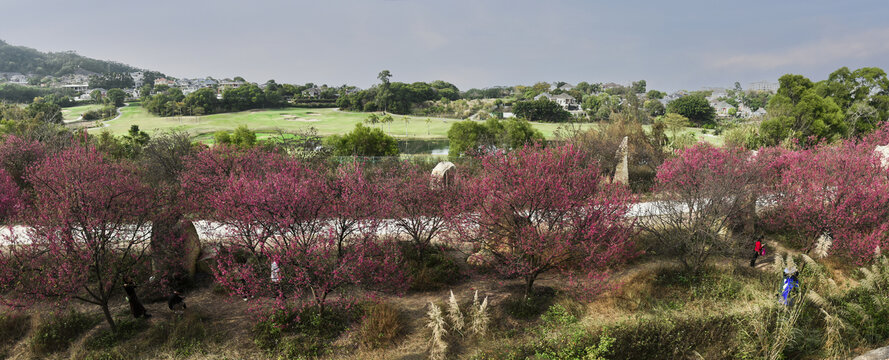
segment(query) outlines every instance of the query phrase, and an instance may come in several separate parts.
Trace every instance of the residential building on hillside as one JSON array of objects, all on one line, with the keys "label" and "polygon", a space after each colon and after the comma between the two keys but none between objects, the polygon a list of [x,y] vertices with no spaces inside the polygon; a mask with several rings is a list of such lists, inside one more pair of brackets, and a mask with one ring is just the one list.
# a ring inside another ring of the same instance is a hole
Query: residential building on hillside
[{"label": "residential building on hillside", "polygon": [[564,93],[556,95],[552,95],[548,93],[542,93],[534,98],[534,100],[538,100],[542,98],[545,98],[558,104],[566,110],[577,110],[578,106],[577,100],[572,96]]},{"label": "residential building on hillside", "polygon": [[154,84],[155,86],[162,85],[171,86],[171,87],[175,85],[175,82],[171,80],[164,78],[154,79]]},{"label": "residential building on hillside", "polygon": [[717,116],[724,117],[730,116],[729,115],[730,110],[735,108],[733,106],[724,101],[717,101],[719,102],[711,103],[711,107],[712,105],[716,111]]},{"label": "residential building on hillside", "polygon": [[766,81],[760,81],[758,82],[754,82],[749,84],[747,89],[754,91],[764,91],[775,92],[779,89],[779,85],[780,84]]},{"label": "residential building on hillside", "polygon": [[312,98],[318,97],[321,95],[322,89],[316,86],[315,86],[302,91],[302,95]]},{"label": "residential building on hillside", "polygon": [[72,84],[64,85],[61,87],[67,90],[71,90],[80,93],[85,92],[89,89],[88,83],[84,83],[80,84]]}]

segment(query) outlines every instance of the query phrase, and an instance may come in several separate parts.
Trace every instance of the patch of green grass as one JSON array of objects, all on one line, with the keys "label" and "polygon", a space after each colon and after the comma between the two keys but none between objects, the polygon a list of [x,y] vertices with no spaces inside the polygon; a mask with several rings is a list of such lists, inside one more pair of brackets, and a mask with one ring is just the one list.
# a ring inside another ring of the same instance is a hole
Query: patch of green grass
[{"label": "patch of green grass", "polygon": [[75,120],[81,116],[81,114],[85,113],[92,110],[97,110],[101,109],[105,106],[101,104],[90,104],[84,105],[64,108],[61,109],[62,115],[64,120]]},{"label": "patch of green grass", "polygon": [[348,326],[358,318],[358,308],[344,308],[329,304],[321,314],[316,307],[304,307],[299,309],[277,310],[266,319],[254,325],[252,332],[255,344],[262,349],[286,358],[316,357],[328,353],[330,345]]},{"label": "patch of green grass", "polygon": [[20,339],[24,337],[27,332],[30,328],[30,317],[24,314],[16,313],[5,313],[0,315],[0,358],[4,358],[8,355],[6,354]]},{"label": "patch of green grass", "polygon": [[[246,125],[261,137],[278,129],[289,131],[303,130],[311,127],[317,129],[319,135],[324,136],[348,133],[354,129],[355,124],[362,123],[371,113],[342,111],[332,108],[285,108],[261,109],[201,116],[188,116],[160,117],[150,113],[135,102],[122,108],[120,118],[104,122],[105,127],[88,130],[95,133],[106,129],[116,135],[124,135],[132,125],[138,125],[141,130],[151,133],[160,130],[176,129],[186,131],[202,140],[212,138],[211,134],[220,130],[230,131],[241,125]],[[426,139],[442,139],[447,137],[447,132],[453,123],[462,120],[419,116],[393,115],[395,121],[391,123],[372,125],[382,128],[384,132],[399,138]],[[562,124],[531,122],[534,128],[540,130],[547,139],[553,139],[558,130],[566,126]],[[685,131],[697,133],[700,139],[720,145],[722,141],[720,136],[700,136],[701,129],[690,128]],[[597,124],[582,124],[581,128],[593,127]],[[650,130],[650,125],[645,126]]]},{"label": "patch of green grass", "polygon": [[503,306],[505,312],[515,319],[527,320],[531,320],[540,315],[552,305],[556,296],[555,290],[549,287],[545,287],[541,288],[537,287],[534,291],[530,298],[526,298],[522,292],[517,292],[512,294],[504,301]]},{"label": "patch of green grass", "polygon": [[100,350],[109,349],[119,344],[132,338],[149,327],[148,322],[144,319],[137,319],[125,318],[117,320],[117,333],[113,332],[109,329],[105,329],[94,334],[85,341],[84,345],[87,350]]},{"label": "patch of green grass", "polygon": [[404,243],[401,248],[402,254],[406,260],[407,270],[411,280],[409,288],[414,291],[424,291],[437,290],[449,285],[456,284],[464,278],[455,260],[443,251],[435,247],[430,247],[421,254],[416,249],[412,244]]},{"label": "patch of green grass", "polygon": [[57,316],[49,317],[36,328],[33,335],[30,340],[31,351],[36,355],[44,355],[65,350],[70,344],[74,340],[78,338],[88,330],[94,327],[99,321],[98,317],[84,313],[70,312],[70,313]]}]

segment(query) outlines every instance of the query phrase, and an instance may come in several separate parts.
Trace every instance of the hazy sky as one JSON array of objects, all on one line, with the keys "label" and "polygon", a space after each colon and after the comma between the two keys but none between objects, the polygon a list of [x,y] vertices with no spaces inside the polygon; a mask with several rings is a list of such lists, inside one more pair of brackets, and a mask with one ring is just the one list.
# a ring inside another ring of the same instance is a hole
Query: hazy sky
[{"label": "hazy sky", "polygon": [[274,78],[279,82],[370,86],[381,69],[390,69],[394,81],[412,82],[441,79],[455,83],[460,89],[550,81],[627,82],[646,78],[650,89],[697,89],[703,86],[727,86],[761,80],[775,81],[781,74],[793,72],[821,80],[838,67],[875,66],[889,70],[889,4],[885,0],[863,1],[779,0],[701,1],[569,1],[355,0],[277,1],[251,0],[177,1],[83,0],[0,0],[0,39],[44,51],[74,50],[85,56],[113,60],[182,77],[231,77],[239,75],[258,83]]}]

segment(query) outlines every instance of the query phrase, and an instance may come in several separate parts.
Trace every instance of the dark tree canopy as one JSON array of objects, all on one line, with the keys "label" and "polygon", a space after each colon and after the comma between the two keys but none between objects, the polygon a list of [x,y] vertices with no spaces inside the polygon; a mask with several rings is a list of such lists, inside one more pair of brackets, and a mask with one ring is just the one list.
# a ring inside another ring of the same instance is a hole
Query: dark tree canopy
[{"label": "dark tree canopy", "polygon": [[541,99],[530,101],[519,101],[513,106],[513,111],[517,117],[530,121],[551,122],[568,122],[571,118],[571,114],[565,110],[557,103],[547,99],[541,98]]},{"label": "dark tree canopy", "polygon": [[703,95],[690,95],[671,101],[667,106],[667,112],[674,113],[684,116],[690,120],[694,125],[701,125],[714,122],[716,113],[715,110]]},{"label": "dark tree canopy", "polygon": [[468,152],[497,148],[510,150],[520,148],[527,144],[543,142],[544,138],[541,132],[533,128],[528,121],[515,118],[504,120],[499,120],[495,118],[490,118],[485,123],[469,120],[454,123],[448,131],[449,147],[449,155],[454,156],[459,156]]},{"label": "dark tree canopy", "polygon": [[397,156],[399,152],[396,139],[377,128],[367,127],[360,123],[358,123],[353,131],[344,135],[334,135],[325,139],[325,144],[332,149],[333,155],[340,156]]},{"label": "dark tree canopy", "polygon": [[420,82],[411,83],[393,82],[385,82],[366,90],[340,96],[335,104],[343,110],[358,111],[385,111],[397,114],[408,114],[415,107],[424,102],[443,99],[454,100],[460,99],[459,89],[453,84],[439,80],[430,83]]}]

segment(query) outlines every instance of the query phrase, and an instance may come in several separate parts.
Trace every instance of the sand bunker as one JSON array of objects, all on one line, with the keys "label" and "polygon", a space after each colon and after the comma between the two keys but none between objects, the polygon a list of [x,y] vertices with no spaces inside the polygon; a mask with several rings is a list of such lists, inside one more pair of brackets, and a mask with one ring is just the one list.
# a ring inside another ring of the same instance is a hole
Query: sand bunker
[{"label": "sand bunker", "polygon": [[285,115],[284,114],[283,119],[287,121],[306,122],[317,122],[321,120],[315,119],[309,119],[303,118],[293,115]]}]

